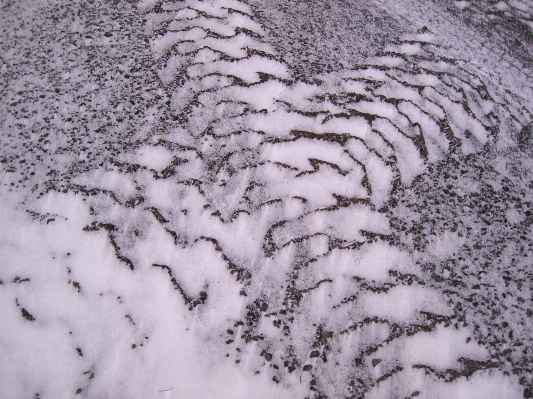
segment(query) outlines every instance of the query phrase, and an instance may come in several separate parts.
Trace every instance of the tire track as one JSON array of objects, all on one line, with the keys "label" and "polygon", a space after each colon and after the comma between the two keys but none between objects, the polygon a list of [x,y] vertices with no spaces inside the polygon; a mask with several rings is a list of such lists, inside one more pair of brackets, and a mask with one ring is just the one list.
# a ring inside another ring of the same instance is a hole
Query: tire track
[{"label": "tire track", "polygon": [[[162,269],[207,334],[221,339],[211,347],[246,367],[268,375],[302,397],[448,397],[458,381],[484,384],[484,371],[497,367],[484,345],[471,341],[471,332],[461,310],[446,303],[444,294],[426,284],[427,278],[409,253],[393,246],[388,216],[391,195],[402,185],[409,185],[431,164],[454,152],[473,153],[496,139],[500,128],[509,123],[524,126],[532,122],[532,113],[517,106],[505,106],[498,93],[488,87],[459,60],[442,57],[437,37],[425,28],[391,45],[364,66],[318,77],[314,84],[293,80],[289,67],[262,38],[265,33],[244,3],[229,0],[212,2],[190,1],[159,1],[146,11],[146,34],[155,62],[154,66],[169,100],[171,122],[152,129],[135,154],[118,154],[96,184],[93,176],[80,175],[68,188],[88,198],[94,218],[93,229],[105,228],[118,258],[131,267]],[[231,309],[215,320],[208,314],[221,309]],[[438,352],[453,342],[454,353]],[[216,285],[226,280],[224,291]]]}]

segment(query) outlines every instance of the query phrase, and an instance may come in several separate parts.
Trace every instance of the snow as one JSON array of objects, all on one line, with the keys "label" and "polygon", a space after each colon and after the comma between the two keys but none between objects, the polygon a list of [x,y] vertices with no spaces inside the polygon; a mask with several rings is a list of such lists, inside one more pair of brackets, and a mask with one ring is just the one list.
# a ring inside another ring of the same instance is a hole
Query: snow
[{"label": "snow", "polygon": [[522,1],[514,0],[510,0],[509,3],[510,6],[515,8],[521,11],[527,12],[530,11],[530,6],[524,2]]},{"label": "snow", "polygon": [[458,8],[462,10],[469,7],[470,6],[470,2],[468,1],[454,1],[454,5]]},{"label": "snow", "polygon": [[[438,314],[442,314],[443,310],[438,298],[438,294],[430,290],[419,287],[394,287],[385,294],[375,293],[368,292],[360,296],[362,311],[366,314],[371,314],[375,315],[379,318],[384,318],[396,322],[406,322],[410,320],[420,312],[429,312]],[[446,352],[446,356],[456,359],[453,354],[448,354],[449,349],[447,344],[442,351]],[[415,356],[421,348],[415,343],[413,348],[417,348]],[[408,349],[403,348],[409,354],[413,352]],[[417,337],[420,341],[425,342],[424,338]],[[436,357],[441,361],[445,361],[440,357]],[[395,306],[387,305],[391,303]]]},{"label": "snow", "polygon": [[494,6],[497,10],[502,11],[508,9],[508,5],[503,1],[501,1],[494,5]]},{"label": "snow", "polygon": [[171,162],[173,158],[173,154],[167,149],[163,147],[155,146],[145,146],[137,149],[137,159],[140,164],[154,170],[160,170],[166,167]]},{"label": "snow", "polygon": [[[520,378],[493,362],[498,350],[480,338],[485,327],[472,322],[455,295],[469,295],[453,266],[438,268],[470,247],[470,236],[460,227],[426,235],[424,247],[410,247],[416,230],[400,230],[397,218],[412,215],[420,225],[440,223],[439,211],[429,216],[397,203],[398,193],[423,178],[447,157],[475,154],[495,143],[496,132],[512,143],[513,123],[521,129],[532,122],[531,106],[509,90],[517,88],[500,80],[487,88],[484,81],[490,71],[449,56],[437,29],[407,29],[361,64],[332,69],[304,80],[267,39],[272,34],[254,14],[255,7],[236,0],[161,2],[141,0],[132,18],[144,21],[145,52],[135,60],[150,58],[140,69],[155,86],[125,83],[129,90],[141,93],[133,99],[107,88],[90,98],[104,111],[83,117],[98,120],[87,132],[103,131],[98,147],[88,140],[76,148],[69,126],[41,138],[54,141],[56,158],[36,176],[23,179],[22,171],[35,157],[2,159],[0,181],[0,307],[2,318],[0,333],[1,383],[7,397],[225,398],[412,397],[431,398],[522,397]],[[504,212],[507,223],[526,224],[529,216],[519,207]],[[120,131],[104,129],[115,116],[118,123],[138,114],[144,123],[132,123]],[[27,118],[17,119],[11,109],[1,132],[30,124]],[[466,194],[481,187],[476,183],[452,183]],[[115,29],[106,38],[110,53],[124,51],[110,45]],[[509,1],[508,5],[526,12],[526,3]],[[475,9],[468,1],[454,1],[455,7]],[[505,287],[506,295],[517,297],[521,290]],[[66,105],[79,99],[69,93],[62,99]],[[127,80],[134,67],[119,72]],[[89,149],[103,153],[92,161]],[[511,258],[519,246],[506,248]],[[509,166],[503,161],[497,166],[504,172]],[[21,134],[15,141],[31,142]],[[143,102],[135,111],[127,107]],[[64,122],[55,114],[56,126]]]},{"label": "snow", "polygon": [[262,58],[255,55],[249,58],[231,62],[225,61],[217,61],[204,65],[196,65],[190,66],[187,70],[188,75],[193,78],[215,73],[223,75],[230,75],[238,77],[248,84],[260,82],[258,72],[279,76],[282,78],[288,78],[289,76],[285,66],[275,61]]},{"label": "snow", "polygon": [[[233,361],[215,360],[206,349],[209,342],[202,327],[202,318],[187,311],[164,271],[151,267],[142,268],[139,274],[133,274],[118,261],[104,232],[86,232],[82,230],[90,219],[87,207],[76,195],[50,195],[40,200],[38,211],[57,215],[54,221],[45,224],[33,221],[17,202],[17,196],[4,191],[1,195],[1,224],[12,228],[1,230],[2,261],[1,280],[2,327],[0,331],[2,368],[1,379],[4,394],[10,397],[33,396],[38,391],[41,397],[69,398],[80,388],[93,397],[112,395],[117,398],[172,397],[198,397],[247,398],[251,395],[268,398],[273,393],[282,397],[289,397],[282,389],[274,387],[264,378],[241,373]],[[180,253],[181,259],[170,256],[150,257],[150,261],[166,262],[190,269],[197,268],[189,260],[194,259],[203,264],[208,261],[213,274],[201,277],[193,271],[181,273],[189,291],[194,292],[209,283],[219,290],[214,296],[213,307],[204,317],[212,313],[224,319],[235,315],[239,305],[225,300],[234,281],[227,281],[227,274],[216,272],[224,267],[212,249],[199,247],[192,253]],[[139,250],[149,255],[173,247],[154,231],[146,240],[147,247]],[[22,307],[35,319],[29,322],[20,316]],[[12,282],[17,276],[28,281]],[[85,388],[93,378],[90,388]]]}]

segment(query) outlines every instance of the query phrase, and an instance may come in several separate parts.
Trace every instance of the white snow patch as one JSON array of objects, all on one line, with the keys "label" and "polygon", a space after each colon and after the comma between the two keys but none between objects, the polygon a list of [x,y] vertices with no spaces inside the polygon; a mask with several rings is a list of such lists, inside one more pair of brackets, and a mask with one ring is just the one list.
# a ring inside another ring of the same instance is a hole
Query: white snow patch
[{"label": "white snow patch", "polygon": [[156,170],[160,170],[164,168],[169,165],[173,158],[172,152],[165,148],[160,146],[151,146],[147,145],[142,147],[138,149],[137,154],[137,159],[138,163],[151,169]]},{"label": "white snow patch", "polygon": [[411,321],[413,317],[417,316],[420,311],[430,312],[438,314],[446,314],[450,312],[442,302],[441,294],[435,290],[421,287],[423,286],[395,286],[385,293],[366,292],[360,295],[360,304],[365,314],[370,314],[398,322],[407,322]]},{"label": "white snow patch", "polygon": [[501,1],[494,5],[494,6],[497,10],[502,11],[504,11],[508,9],[510,7],[503,1]]},{"label": "white snow patch", "polygon": [[139,0],[138,3],[138,8],[139,8],[144,11],[147,11],[152,8],[157,4],[159,0]]},{"label": "white snow patch", "polygon": [[508,3],[510,6],[516,9],[524,12],[528,12],[530,11],[530,7],[528,5],[521,1],[515,0],[510,0]]},{"label": "white snow patch", "polygon": [[426,251],[439,260],[443,260],[455,254],[461,249],[465,242],[465,237],[461,237],[458,232],[447,231],[442,234],[433,238],[428,246],[427,245]]},{"label": "white snow patch", "polygon": [[[40,212],[60,212],[61,216],[48,224],[32,221],[17,203],[17,196],[3,192],[0,197],[0,226],[0,244],[2,255],[0,302],[2,317],[0,333],[0,356],[3,371],[0,375],[2,391],[6,397],[33,397],[38,392],[42,397],[73,398],[78,390],[90,397],[138,398],[179,398],[183,397],[222,398],[270,398],[273,394],[281,398],[291,398],[290,393],[277,386],[265,375],[254,375],[223,356],[213,356],[206,345],[206,332],[193,314],[187,310],[165,271],[152,267],[140,267],[132,271],[116,258],[105,231],[86,232],[81,229],[91,220],[87,207],[79,197],[71,194],[50,194],[37,205]],[[220,295],[213,298],[214,309],[202,317],[216,316],[222,308],[231,311],[233,306],[222,301],[227,285],[213,276],[211,286],[219,284]],[[24,319],[22,309],[32,315],[33,321]],[[203,266],[203,256],[193,255],[200,263],[197,267]],[[11,283],[17,276],[26,280],[20,283]],[[191,275],[202,276],[201,271],[192,269]]]},{"label": "white snow patch", "polygon": [[462,10],[470,6],[471,5],[469,1],[454,1],[454,5],[458,8]]},{"label": "white snow patch", "polygon": [[136,185],[134,181],[116,171],[110,171],[102,169],[95,169],[95,170],[88,172],[82,174],[73,179],[73,183],[81,185],[88,188],[95,188],[107,190],[126,196],[130,196],[137,193]]}]

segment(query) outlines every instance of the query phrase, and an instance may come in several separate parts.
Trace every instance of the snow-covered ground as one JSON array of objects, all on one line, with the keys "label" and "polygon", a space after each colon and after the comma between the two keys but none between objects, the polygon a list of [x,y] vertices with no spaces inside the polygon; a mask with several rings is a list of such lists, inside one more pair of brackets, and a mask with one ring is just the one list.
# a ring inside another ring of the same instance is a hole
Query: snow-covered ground
[{"label": "snow-covered ground", "polygon": [[533,398],[532,305],[533,199],[533,5],[531,1],[312,1],[97,1],[2,1],[0,180],[0,397],[5,398],[452,398]]}]

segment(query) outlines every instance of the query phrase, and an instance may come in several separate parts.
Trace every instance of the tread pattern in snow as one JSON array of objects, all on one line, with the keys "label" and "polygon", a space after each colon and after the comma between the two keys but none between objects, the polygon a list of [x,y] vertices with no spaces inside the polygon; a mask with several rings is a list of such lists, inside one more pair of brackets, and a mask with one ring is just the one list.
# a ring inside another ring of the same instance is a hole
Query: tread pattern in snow
[{"label": "tread pattern in snow", "polygon": [[[518,95],[487,86],[463,61],[447,57],[436,36],[426,29],[404,37],[360,67],[316,77],[314,83],[294,80],[289,66],[262,37],[266,34],[245,4],[234,0],[188,1],[141,1],[146,16],[145,33],[162,90],[150,90],[168,101],[168,114],[150,109],[138,117],[155,126],[135,135],[134,154],[114,150],[100,168],[81,167],[65,189],[80,194],[89,204],[93,221],[84,228],[85,232],[105,232],[117,258],[129,272],[148,271],[164,276],[194,318],[207,346],[249,369],[269,375],[273,381],[295,391],[295,397],[452,397],[454,387],[470,378],[475,387],[490,373],[496,382],[501,376],[486,347],[475,341],[461,308],[450,305],[438,287],[432,285],[409,253],[394,245],[387,213],[397,205],[390,198],[402,185],[410,185],[428,165],[456,152],[472,153],[500,138],[504,125],[518,131],[532,123],[532,115]],[[451,357],[439,350],[452,342],[455,350]],[[132,140],[133,133],[124,127],[123,141]],[[37,219],[50,220],[49,215],[34,215]],[[130,320],[138,320],[133,308]]]},{"label": "tread pattern in snow", "polygon": [[[443,294],[425,284],[425,278],[410,256],[388,243],[391,231],[385,213],[391,207],[390,196],[401,184],[410,184],[431,163],[452,152],[472,153],[495,139],[502,124],[528,125],[532,114],[507,97],[505,103],[460,61],[443,56],[435,35],[424,29],[388,47],[367,65],[318,77],[315,83],[293,81],[288,66],[261,37],[265,34],[245,4],[234,1],[204,2],[157,2],[147,13],[146,30],[159,76],[169,96],[173,123],[151,133],[140,152],[169,155],[165,165],[149,160],[144,164],[126,168],[141,188],[142,197],[113,200],[125,207],[115,213],[113,227],[95,223],[94,229],[106,228],[119,258],[132,268],[140,261],[135,237],[145,238],[140,221],[128,231],[122,227],[132,211],[141,219],[156,221],[177,247],[198,254],[213,250],[239,285],[223,295],[212,289],[220,270],[212,278],[206,269],[202,288],[180,271],[188,257],[179,255],[173,262],[154,262],[152,266],[165,270],[187,306],[200,318],[218,306],[237,307],[233,317],[204,326],[207,331],[220,330],[223,339],[213,349],[225,346],[238,363],[250,352],[246,366],[271,374],[275,383],[309,387],[304,396],[323,397],[407,397],[422,392],[446,392],[445,384],[496,367],[483,346],[471,341],[466,322],[459,309],[446,305]],[[428,353],[453,340],[457,352],[451,361],[431,357],[412,358],[413,348],[425,344],[428,334],[434,339]],[[425,384],[413,382],[422,375],[428,376]],[[108,214],[102,204],[96,216]]]}]

